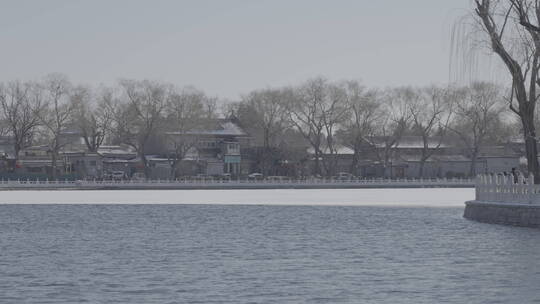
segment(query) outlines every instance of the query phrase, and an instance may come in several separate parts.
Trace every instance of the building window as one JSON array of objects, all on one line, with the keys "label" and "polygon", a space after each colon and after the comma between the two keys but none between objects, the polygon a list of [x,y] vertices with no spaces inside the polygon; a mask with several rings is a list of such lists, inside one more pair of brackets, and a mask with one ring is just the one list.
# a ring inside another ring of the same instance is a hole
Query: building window
[{"label": "building window", "polygon": [[228,143],[226,147],[227,147],[227,153],[230,154],[235,154],[239,153],[239,144],[237,143]]},{"label": "building window", "polygon": [[214,141],[200,141],[199,144],[200,147],[205,148],[215,148],[217,147],[217,143]]}]

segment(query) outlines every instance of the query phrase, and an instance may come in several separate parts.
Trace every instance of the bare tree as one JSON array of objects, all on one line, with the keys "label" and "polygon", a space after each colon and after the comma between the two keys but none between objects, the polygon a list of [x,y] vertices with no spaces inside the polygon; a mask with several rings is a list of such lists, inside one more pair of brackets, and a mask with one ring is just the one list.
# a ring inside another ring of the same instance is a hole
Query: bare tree
[{"label": "bare tree", "polygon": [[[297,95],[289,105],[289,112],[291,124],[295,127],[310,144],[314,151],[315,174],[321,174],[321,159],[325,170],[325,175],[331,175],[335,169],[335,164],[337,151],[337,147],[334,138],[334,134],[339,122],[343,120],[348,113],[345,101],[345,95],[343,91],[339,86],[328,83],[328,81],[322,78],[316,78],[309,81],[299,88]],[[328,157],[325,158],[325,151]]]},{"label": "bare tree", "polygon": [[411,115],[412,131],[421,137],[422,141],[421,155],[420,156],[418,177],[423,177],[424,173],[425,163],[441,146],[447,131],[447,127],[450,121],[451,115],[451,98],[449,98],[449,93],[447,89],[433,86],[418,90],[413,90],[406,93],[409,100],[409,107]]},{"label": "bare tree", "polygon": [[339,152],[338,149],[339,145],[335,139],[335,134],[336,130],[342,121],[346,120],[350,116],[349,107],[347,100],[347,94],[344,85],[340,85],[330,84],[328,87],[328,101],[324,104],[323,117],[323,121],[325,132],[325,143],[328,153],[328,157],[323,157],[323,162],[327,175],[329,176],[334,174],[338,164],[338,156]]},{"label": "bare tree", "polygon": [[155,82],[147,81],[124,80],[121,83],[124,93],[123,98],[123,102],[116,103],[114,114],[115,126],[115,134],[117,139],[135,149],[144,167],[144,174],[148,177],[150,173],[149,164],[145,154],[149,140],[161,130],[163,126],[163,114],[169,99],[170,95],[171,86]]},{"label": "bare tree", "polygon": [[170,167],[170,177],[175,178],[179,163],[185,158],[187,153],[191,150],[196,149],[200,139],[195,132],[205,126],[208,119],[214,116],[213,112],[209,112],[208,103],[209,98],[201,91],[191,88],[184,88],[182,91],[173,93],[169,99],[165,112],[167,120],[167,129],[171,131],[167,139],[169,143],[169,149],[167,156]]},{"label": "bare tree", "polygon": [[104,141],[110,129],[113,118],[113,93],[112,89],[103,88],[97,93],[86,87],[79,86],[75,88],[72,94],[72,100],[74,108],[74,116],[73,123],[80,132],[89,152],[96,152]]},{"label": "bare tree", "polygon": [[500,130],[500,126],[504,124],[501,120],[503,98],[501,90],[493,84],[482,82],[476,82],[467,87],[459,89],[455,88],[457,92],[453,95],[456,97],[454,109],[455,117],[449,128],[454,133],[457,135],[466,148],[471,159],[470,176],[476,175],[476,165],[478,156],[481,150],[490,139],[494,140]]},{"label": "bare tree", "polygon": [[9,130],[9,126],[7,121],[1,117],[0,118],[0,136],[4,136],[8,135],[10,131]]},{"label": "bare tree", "polygon": [[377,93],[372,90],[367,90],[356,81],[350,81],[345,83],[346,95],[346,100],[350,114],[347,119],[341,122],[340,137],[342,144],[353,150],[353,156],[351,164],[351,172],[355,174],[358,172],[358,164],[360,160],[362,149],[369,140],[369,136],[372,135],[376,127],[376,122],[380,114],[380,105],[377,99]]},{"label": "bare tree", "polygon": [[20,151],[30,145],[35,132],[40,123],[40,116],[38,115],[42,109],[42,102],[41,93],[34,84],[15,81],[0,87],[0,96],[1,114],[2,120],[5,124],[5,129],[9,135],[13,137],[15,157],[17,160]]},{"label": "bare tree", "polygon": [[291,124],[295,127],[300,134],[306,139],[313,149],[315,166],[314,173],[320,176],[321,172],[321,159],[323,155],[322,147],[322,143],[324,132],[324,125],[322,115],[322,109],[321,105],[325,97],[325,91],[326,79],[318,78],[309,81],[301,88],[296,91],[295,97],[288,105]]},{"label": "bare tree", "polygon": [[44,109],[39,112],[41,124],[43,125],[45,133],[51,153],[52,166],[51,179],[57,179],[57,162],[61,148],[68,143],[62,139],[62,133],[70,125],[74,108],[70,98],[71,84],[64,75],[54,74],[48,76],[43,83],[44,97]]},{"label": "bare tree", "polygon": [[285,88],[283,89],[266,89],[252,92],[243,98],[243,100],[238,106],[237,112],[242,122],[251,121],[250,127],[262,140],[262,156],[261,167],[263,175],[267,175],[271,165],[271,156],[272,151],[279,143],[279,135],[290,125],[288,117],[288,104],[293,93],[291,89]]},{"label": "bare tree", "polygon": [[392,160],[395,150],[404,135],[408,130],[410,126],[411,117],[409,107],[409,100],[410,88],[396,88],[383,92],[380,102],[377,118],[375,122],[376,127],[373,129],[373,133],[369,137],[368,144],[372,147],[383,166],[385,176],[393,177],[392,166]]},{"label": "bare tree", "polygon": [[539,165],[538,158],[536,131],[534,123],[534,117],[535,109],[538,98],[537,87],[540,82],[539,74],[540,70],[540,6],[538,0],[474,0],[475,13],[483,31],[488,39],[490,48],[503,62],[512,79],[512,88],[509,100],[509,108],[519,116],[522,124],[529,172],[534,174],[535,183],[540,183]]},{"label": "bare tree", "polygon": [[[214,119],[218,117],[218,98],[216,97],[210,97],[205,95],[203,91],[198,93],[203,93],[204,97],[201,101],[202,101],[204,110],[204,117],[207,119]],[[189,89],[195,90],[197,89],[191,88],[186,88]]]}]

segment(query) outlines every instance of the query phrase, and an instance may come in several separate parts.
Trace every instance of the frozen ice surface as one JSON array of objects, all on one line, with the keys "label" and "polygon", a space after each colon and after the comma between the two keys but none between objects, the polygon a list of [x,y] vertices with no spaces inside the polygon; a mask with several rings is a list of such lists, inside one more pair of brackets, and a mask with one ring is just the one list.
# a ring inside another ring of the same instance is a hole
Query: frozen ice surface
[{"label": "frozen ice surface", "polygon": [[349,206],[407,206],[452,207],[462,207],[465,201],[474,199],[474,188],[417,188],[415,189],[288,189],[264,190],[62,190],[0,191],[0,204],[123,204],[228,204],[251,205],[326,205]]}]

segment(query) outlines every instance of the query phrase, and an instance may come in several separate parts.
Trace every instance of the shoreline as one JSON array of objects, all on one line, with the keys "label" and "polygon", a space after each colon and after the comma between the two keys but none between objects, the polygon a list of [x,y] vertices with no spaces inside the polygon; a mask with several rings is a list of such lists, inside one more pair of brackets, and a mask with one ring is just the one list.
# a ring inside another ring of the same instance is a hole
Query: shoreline
[{"label": "shoreline", "polygon": [[292,205],[321,206],[363,206],[414,207],[450,207],[463,208],[463,202],[473,196],[474,190],[470,188],[412,188],[374,189],[266,189],[221,190],[217,189],[211,191],[201,190],[148,190],[144,191],[134,190],[95,190],[91,191],[70,189],[69,191],[42,190],[34,191],[6,191],[0,194],[0,206],[7,204],[122,204],[140,204],[223,205]]},{"label": "shoreline", "polygon": [[261,190],[284,189],[326,189],[330,190],[337,189],[410,189],[433,188],[474,188],[474,185],[465,183],[445,184],[426,184],[422,185],[405,183],[403,184],[322,184],[316,185],[294,184],[222,184],[191,185],[189,184],[162,184],[137,185],[129,184],[107,185],[51,185],[27,184],[23,186],[12,186],[0,185],[0,191],[40,191],[44,190],[51,191],[96,190]]},{"label": "shoreline", "polygon": [[534,228],[540,228],[540,205],[521,203],[512,203],[494,202],[474,200],[465,201],[466,206],[464,212],[463,217],[467,219],[483,223],[504,225]]}]

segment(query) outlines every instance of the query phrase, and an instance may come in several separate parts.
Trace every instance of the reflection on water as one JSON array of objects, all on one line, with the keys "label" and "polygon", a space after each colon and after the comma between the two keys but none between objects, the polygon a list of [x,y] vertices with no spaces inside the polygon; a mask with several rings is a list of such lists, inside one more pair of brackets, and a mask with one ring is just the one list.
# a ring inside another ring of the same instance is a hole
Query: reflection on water
[{"label": "reflection on water", "polygon": [[540,230],[483,224],[462,219],[463,208],[441,208],[282,206],[157,205],[0,205],[0,303],[72,303],[76,302],[103,303],[347,303],[527,303],[540,301],[538,289],[540,282]]}]

